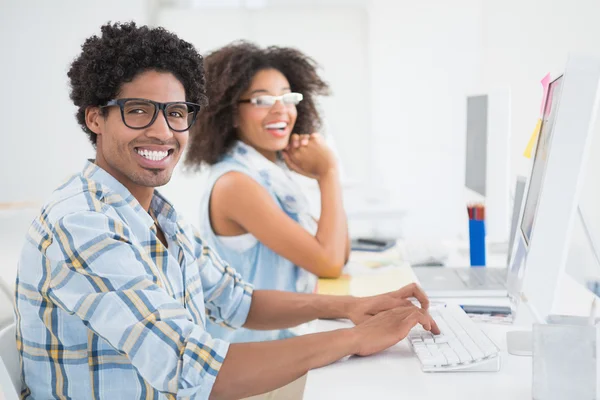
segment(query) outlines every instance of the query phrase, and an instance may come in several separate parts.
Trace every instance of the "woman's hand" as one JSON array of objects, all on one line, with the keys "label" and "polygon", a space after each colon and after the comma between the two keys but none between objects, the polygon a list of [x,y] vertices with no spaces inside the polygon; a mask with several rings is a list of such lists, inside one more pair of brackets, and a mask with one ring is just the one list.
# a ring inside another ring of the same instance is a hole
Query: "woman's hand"
[{"label": "woman's hand", "polygon": [[337,165],[334,154],[325,142],[322,136],[318,133],[314,133],[309,135],[305,134],[300,135],[294,134],[291,136],[289,146],[282,152],[284,160],[289,168],[294,171],[305,176],[318,180],[331,171],[336,169]]}]

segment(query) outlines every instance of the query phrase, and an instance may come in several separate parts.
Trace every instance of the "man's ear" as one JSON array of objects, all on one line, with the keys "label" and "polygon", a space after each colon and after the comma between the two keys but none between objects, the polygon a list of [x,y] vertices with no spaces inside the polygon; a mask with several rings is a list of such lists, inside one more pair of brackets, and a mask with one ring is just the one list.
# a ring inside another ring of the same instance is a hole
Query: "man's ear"
[{"label": "man's ear", "polygon": [[96,106],[88,106],[85,111],[85,120],[87,128],[94,133],[98,135],[102,133],[104,125],[104,117],[100,108]]}]

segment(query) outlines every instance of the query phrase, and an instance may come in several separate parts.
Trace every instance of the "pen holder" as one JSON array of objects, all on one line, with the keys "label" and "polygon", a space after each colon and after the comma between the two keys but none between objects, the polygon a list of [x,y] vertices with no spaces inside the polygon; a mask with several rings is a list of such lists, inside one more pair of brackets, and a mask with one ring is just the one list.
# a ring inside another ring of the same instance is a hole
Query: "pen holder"
[{"label": "pen holder", "polygon": [[469,230],[470,252],[470,263],[472,267],[482,267],[486,265],[485,233],[485,224],[483,220],[478,220],[470,219],[469,222]]},{"label": "pen holder", "polygon": [[597,358],[599,331],[595,325],[590,325],[588,318],[568,316],[549,316],[549,324],[533,324],[533,400],[583,399],[600,399],[600,371]]}]

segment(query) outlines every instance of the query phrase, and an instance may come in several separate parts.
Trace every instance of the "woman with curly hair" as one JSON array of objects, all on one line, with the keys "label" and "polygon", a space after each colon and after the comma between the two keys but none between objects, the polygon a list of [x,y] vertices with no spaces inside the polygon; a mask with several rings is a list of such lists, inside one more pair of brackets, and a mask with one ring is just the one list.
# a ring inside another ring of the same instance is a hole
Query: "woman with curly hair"
[{"label": "woman with curly hair", "polygon": [[[318,132],[321,121],[315,102],[315,96],[328,94],[328,86],[318,75],[316,62],[296,49],[280,47],[260,48],[248,42],[237,42],[217,50],[205,57],[209,105],[201,114],[191,137],[186,163],[198,168],[205,163],[212,166],[205,196],[202,202],[200,228],[203,236],[227,261],[236,266],[241,275],[260,289],[273,289],[297,292],[314,292],[317,277],[339,277],[349,254],[347,222],[343,206],[338,168],[334,155]],[[293,336],[291,331],[261,332],[244,330],[232,331],[212,324],[208,329],[213,335],[232,341],[257,341]],[[300,187],[291,177],[290,170],[317,180],[321,196],[321,214],[318,222],[310,215],[308,202]]]}]

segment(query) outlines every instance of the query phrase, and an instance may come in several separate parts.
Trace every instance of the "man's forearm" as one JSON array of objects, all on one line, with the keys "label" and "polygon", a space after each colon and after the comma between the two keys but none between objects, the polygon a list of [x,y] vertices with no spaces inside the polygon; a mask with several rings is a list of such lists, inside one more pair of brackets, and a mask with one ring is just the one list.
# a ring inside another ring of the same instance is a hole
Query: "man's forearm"
[{"label": "man's forearm", "polygon": [[250,329],[263,330],[282,329],[292,327],[316,319],[347,318],[352,302],[352,296],[333,296],[265,290],[254,290],[250,311],[244,327]]},{"label": "man's forearm", "polygon": [[306,374],[309,370],[327,365],[355,352],[357,338],[352,329],[342,329],[334,331],[307,335],[283,340],[251,343],[240,343],[231,345],[219,372],[211,394],[211,399],[236,399],[267,392],[285,385]]}]

